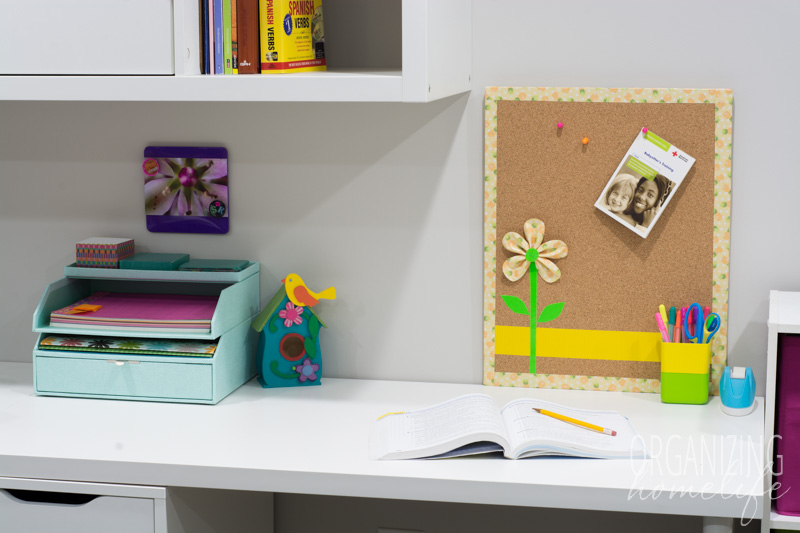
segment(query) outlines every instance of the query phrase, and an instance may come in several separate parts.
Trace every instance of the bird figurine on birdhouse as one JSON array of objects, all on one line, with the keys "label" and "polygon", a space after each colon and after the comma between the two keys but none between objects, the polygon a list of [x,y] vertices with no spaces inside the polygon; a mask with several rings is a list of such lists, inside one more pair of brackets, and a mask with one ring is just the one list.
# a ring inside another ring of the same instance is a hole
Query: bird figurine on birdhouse
[{"label": "bird figurine on birdhouse", "polygon": [[264,388],[319,385],[322,377],[322,360],[319,335],[322,327],[327,328],[313,308],[323,299],[336,299],[335,287],[331,287],[318,293],[311,290],[298,274],[292,273],[284,278],[278,291],[254,320],[252,326],[259,334],[257,349],[257,362],[258,380]]}]

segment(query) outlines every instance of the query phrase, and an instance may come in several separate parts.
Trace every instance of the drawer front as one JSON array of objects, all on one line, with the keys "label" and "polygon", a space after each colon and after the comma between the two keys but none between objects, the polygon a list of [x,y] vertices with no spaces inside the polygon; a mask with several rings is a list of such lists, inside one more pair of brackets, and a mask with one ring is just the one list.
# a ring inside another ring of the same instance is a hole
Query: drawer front
[{"label": "drawer front", "polygon": [[158,399],[212,400],[213,392],[212,368],[210,364],[194,364],[120,361],[101,359],[85,359],[65,357],[51,357],[35,355],[36,391],[42,393],[57,393],[84,394],[113,397],[132,397]]},{"label": "drawer front", "polygon": [[44,532],[79,533],[155,533],[155,508],[153,499],[106,496],[98,496],[85,503],[60,503],[61,500],[75,501],[74,495],[66,494],[66,498],[60,498],[59,494],[30,492],[22,493],[0,489],[0,530],[18,533],[37,533]]}]

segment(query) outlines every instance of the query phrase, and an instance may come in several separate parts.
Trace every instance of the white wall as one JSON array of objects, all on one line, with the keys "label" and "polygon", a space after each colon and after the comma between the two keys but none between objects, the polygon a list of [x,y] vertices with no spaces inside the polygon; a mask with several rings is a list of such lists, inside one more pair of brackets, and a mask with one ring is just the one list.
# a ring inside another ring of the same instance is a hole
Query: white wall
[{"label": "white wall", "polygon": [[[482,191],[482,91],[492,85],[733,88],[735,99],[729,342],[731,363],[753,366],[763,395],[768,289],[800,290],[794,232],[799,222],[795,204],[800,192],[798,172],[784,154],[796,153],[796,123],[800,113],[796,90],[800,83],[800,3],[790,0],[753,2],[680,0],[669,3],[611,0],[558,1],[473,1],[473,93],[425,105],[374,104],[0,103],[0,337],[3,341],[0,361],[30,361],[34,338],[30,318],[46,283],[57,279],[73,257],[74,242],[95,235],[131,236],[142,251],[184,251],[198,257],[240,257],[262,262],[262,300],[269,298],[283,275],[297,270],[316,288],[336,285],[340,299],[319,306],[330,327],[324,339],[326,371],[330,376],[479,383],[481,379]],[[222,144],[230,150],[232,232],[225,236],[149,234],[144,227],[140,166],[143,147],[149,144]],[[392,523],[376,518],[358,528],[430,526],[429,531],[450,531],[437,523],[438,510],[423,503],[373,502]],[[286,495],[277,501],[284,531],[310,531],[302,521],[280,513],[312,503],[331,510],[345,504]],[[520,530],[543,515],[535,510],[503,514],[504,530]],[[475,531],[493,529],[490,521],[469,519]],[[629,530],[641,529],[635,516],[627,518]],[[577,518],[593,524],[598,514]]]},{"label": "white wall", "polygon": [[[72,261],[75,241],[98,235],[131,236],[142,251],[184,251],[198,257],[240,257],[262,262],[262,301],[269,298],[286,272],[299,271],[314,289],[336,285],[340,299],[319,305],[330,328],[323,340],[327,375],[341,377],[468,382],[481,381],[482,189],[482,95],[484,86],[497,85],[733,88],[735,96],[732,237],[729,339],[731,363],[753,366],[763,394],[768,289],[800,290],[793,233],[798,221],[794,204],[800,190],[796,170],[782,154],[796,151],[795,124],[800,106],[794,93],[800,82],[800,3],[788,0],[759,2],[679,1],[668,4],[618,0],[557,2],[473,1],[473,93],[423,105],[379,104],[70,103],[0,102],[0,247],[3,251],[0,314],[1,361],[29,361],[34,340],[30,318],[46,283],[60,278],[63,265]],[[144,227],[140,166],[143,148],[149,144],[222,144],[230,150],[232,232],[224,236],[150,234]]]}]

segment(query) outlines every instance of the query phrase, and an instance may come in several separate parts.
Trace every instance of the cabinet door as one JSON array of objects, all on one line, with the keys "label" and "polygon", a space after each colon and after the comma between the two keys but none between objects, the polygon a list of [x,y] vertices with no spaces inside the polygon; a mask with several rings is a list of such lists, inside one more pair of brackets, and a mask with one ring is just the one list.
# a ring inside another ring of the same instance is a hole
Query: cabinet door
[{"label": "cabinet door", "polygon": [[103,0],[26,0],[14,2],[4,2],[0,25],[0,43],[5,52],[0,55],[0,74],[54,75],[59,74],[88,75],[170,75],[174,73],[173,50],[172,2],[168,0],[139,0],[126,2]]}]

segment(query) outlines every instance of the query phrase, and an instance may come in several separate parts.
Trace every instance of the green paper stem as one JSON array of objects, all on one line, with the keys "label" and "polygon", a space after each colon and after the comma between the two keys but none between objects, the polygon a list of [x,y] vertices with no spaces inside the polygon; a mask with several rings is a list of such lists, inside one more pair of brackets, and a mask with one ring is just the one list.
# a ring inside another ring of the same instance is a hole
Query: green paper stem
[{"label": "green paper stem", "polygon": [[274,334],[278,331],[277,328],[277,322],[282,319],[280,318],[278,313],[275,313],[271,318],[269,322],[268,327],[269,331]]},{"label": "green paper stem", "polygon": [[290,374],[282,372],[278,370],[278,362],[273,360],[270,364],[270,370],[277,376],[284,379],[291,379],[297,378],[301,375],[296,372]]},{"label": "green paper stem", "polygon": [[529,268],[531,297],[530,302],[530,348],[529,371],[532,375],[536,373],[536,357],[537,327],[537,272],[534,264],[532,263]]}]

